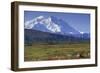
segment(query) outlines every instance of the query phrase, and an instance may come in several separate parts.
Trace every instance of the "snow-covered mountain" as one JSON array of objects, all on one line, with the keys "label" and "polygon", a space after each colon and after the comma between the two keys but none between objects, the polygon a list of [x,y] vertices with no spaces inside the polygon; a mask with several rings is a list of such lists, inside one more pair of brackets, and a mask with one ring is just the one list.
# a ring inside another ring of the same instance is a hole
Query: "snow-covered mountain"
[{"label": "snow-covered mountain", "polygon": [[[40,16],[38,17],[37,17],[32,20],[26,22],[25,25],[25,29],[34,29],[36,25],[40,25],[39,24],[47,28],[49,31],[54,32],[61,32],[61,30],[59,26],[53,22],[52,21],[50,17],[46,18],[44,16]],[[41,28],[41,27],[40,26],[40,28]],[[37,30],[38,30],[38,29],[37,28]]]},{"label": "snow-covered mountain", "polygon": [[25,22],[25,24],[24,28],[27,29],[32,29],[41,31],[46,32],[54,33],[65,34],[65,35],[68,34],[72,34],[72,33],[76,34],[80,34],[80,32],[79,32],[69,25],[68,23],[61,19],[59,19],[53,16],[49,16],[47,17],[43,16],[39,16],[35,18],[34,18],[31,20]]},{"label": "snow-covered mountain", "polygon": [[90,33],[80,32],[76,30],[72,27],[65,21],[63,19],[52,16],[47,16],[49,17],[45,16],[39,16],[35,18],[34,18],[31,20],[25,22],[24,29],[25,27],[24,32],[24,38],[25,44],[30,44],[28,45],[35,43],[44,43],[48,44],[49,42],[49,44],[64,43],[70,43],[74,42],[72,43],[76,42],[74,43],[79,42],[89,42],[90,40]]}]

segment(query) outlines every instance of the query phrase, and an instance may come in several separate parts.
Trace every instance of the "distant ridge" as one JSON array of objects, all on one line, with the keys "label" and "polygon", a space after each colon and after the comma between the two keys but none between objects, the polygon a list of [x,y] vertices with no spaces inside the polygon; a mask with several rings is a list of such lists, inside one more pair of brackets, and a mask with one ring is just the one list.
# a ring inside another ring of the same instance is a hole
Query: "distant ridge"
[{"label": "distant ridge", "polygon": [[[89,41],[90,38],[88,38],[89,35],[88,34],[84,34],[84,35],[79,35],[80,37],[78,37],[76,35],[61,35],[61,34],[54,34],[54,33],[43,32],[38,30],[33,30],[33,29],[26,29],[24,30],[25,33],[24,33],[24,40],[25,40],[25,43],[35,43],[38,42],[41,43],[42,42],[48,43],[49,42],[50,43],[50,42],[53,42],[54,43],[55,42],[55,43],[63,43],[63,42],[79,42],[79,41],[83,41],[84,40],[84,41]],[[78,34],[77,35],[78,35]],[[88,35],[88,36],[87,35]]]}]

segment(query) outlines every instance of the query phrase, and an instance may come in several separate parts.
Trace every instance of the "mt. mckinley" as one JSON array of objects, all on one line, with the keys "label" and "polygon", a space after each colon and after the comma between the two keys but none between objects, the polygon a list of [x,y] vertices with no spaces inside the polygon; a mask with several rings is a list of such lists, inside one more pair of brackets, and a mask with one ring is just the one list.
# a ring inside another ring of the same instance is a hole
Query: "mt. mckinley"
[{"label": "mt. mckinley", "polygon": [[53,16],[49,16],[47,17],[43,16],[39,16],[31,20],[25,22],[25,27],[23,28],[28,29],[39,30],[40,31],[52,33],[66,35],[73,33],[76,34],[80,34],[80,32],[79,32],[68,24],[68,23],[61,19],[59,19]]},{"label": "mt. mckinley", "polygon": [[44,16],[41,16],[37,17],[33,19],[26,22],[25,21],[24,29],[25,27],[24,32],[25,32],[24,37],[25,43],[30,43],[43,42],[47,42],[45,43],[55,41],[56,43],[61,42],[73,42],[84,41],[82,40],[87,41],[91,40],[90,39],[90,34],[88,33],[81,33],[76,30],[68,24],[68,23],[61,19],[59,19],[53,16],[46,17]]}]

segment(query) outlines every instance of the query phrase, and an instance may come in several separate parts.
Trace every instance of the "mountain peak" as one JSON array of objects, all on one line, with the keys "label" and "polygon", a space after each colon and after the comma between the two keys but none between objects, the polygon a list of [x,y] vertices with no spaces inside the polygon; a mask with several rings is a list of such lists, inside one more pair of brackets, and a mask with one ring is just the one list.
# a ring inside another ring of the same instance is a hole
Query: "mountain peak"
[{"label": "mountain peak", "polygon": [[46,27],[47,29],[48,30],[55,33],[56,32],[60,32],[61,31],[59,26],[53,22],[52,21],[50,16],[47,18],[46,18],[43,16],[39,16],[35,18],[26,22],[25,23],[25,29],[34,29],[35,26],[39,24],[40,24]]},{"label": "mountain peak", "polygon": [[69,34],[71,32],[75,34],[79,34],[80,33],[68,24],[68,23],[61,19],[53,16],[41,16],[43,15],[36,17],[31,20],[25,22],[25,24],[24,28],[27,29],[32,29],[39,30],[44,32],[57,33],[65,35]]},{"label": "mountain peak", "polygon": [[37,19],[43,19],[45,17],[43,16],[38,16]]}]

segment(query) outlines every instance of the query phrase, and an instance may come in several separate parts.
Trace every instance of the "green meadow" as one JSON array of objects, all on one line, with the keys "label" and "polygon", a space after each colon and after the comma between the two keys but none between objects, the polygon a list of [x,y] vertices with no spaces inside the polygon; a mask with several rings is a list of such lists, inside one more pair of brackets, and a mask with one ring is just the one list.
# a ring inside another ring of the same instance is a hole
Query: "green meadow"
[{"label": "green meadow", "polygon": [[83,59],[90,58],[90,44],[88,43],[65,43],[63,44],[39,44],[25,45],[24,54],[24,61],[38,61],[53,60],[61,60],[76,59]]}]

